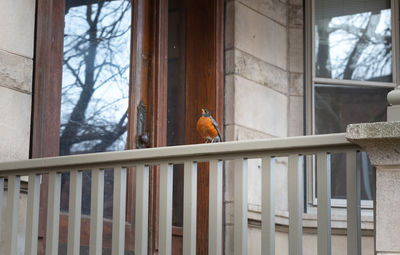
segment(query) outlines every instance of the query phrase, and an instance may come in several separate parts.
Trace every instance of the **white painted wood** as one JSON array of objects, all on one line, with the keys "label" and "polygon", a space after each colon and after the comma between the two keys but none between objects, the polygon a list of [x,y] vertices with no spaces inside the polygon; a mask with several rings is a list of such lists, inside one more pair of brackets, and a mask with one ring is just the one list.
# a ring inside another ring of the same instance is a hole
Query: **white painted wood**
[{"label": "white painted wood", "polygon": [[288,193],[289,213],[289,255],[302,255],[302,224],[303,202],[303,178],[302,157],[296,154],[288,156]]},{"label": "white painted wood", "polygon": [[103,221],[103,214],[104,192],[104,170],[97,169],[93,169],[91,173],[91,202],[90,225],[89,255],[95,255],[102,254],[102,243]]},{"label": "white painted wood", "polygon": [[70,182],[69,197],[68,232],[67,254],[72,255],[79,254],[80,248],[80,238],[81,216],[81,209],[82,187],[82,172],[77,170],[72,170],[70,173]]},{"label": "white painted wood", "polygon": [[187,161],[184,164],[184,201],[183,208],[184,212],[183,219],[183,254],[192,255],[196,255],[196,220],[197,198],[197,162]]},{"label": "white painted wood", "polygon": [[318,254],[322,254],[331,255],[331,176],[330,159],[330,155],[324,152],[317,153],[317,190],[318,204],[317,223],[318,229]]},{"label": "white painted wood", "polygon": [[159,255],[171,255],[172,227],[172,207],[173,169],[173,165],[166,163],[162,163],[160,166],[160,181],[159,220]]},{"label": "white painted wood", "polygon": [[135,234],[135,254],[147,255],[148,249],[148,208],[149,202],[148,198],[149,196],[149,167],[145,165],[140,165],[136,167],[136,202]]},{"label": "white painted wood", "polygon": [[344,133],[336,134],[294,137],[277,138],[261,140],[243,141],[236,141],[220,143],[175,146],[159,148],[153,148],[138,150],[130,150],[115,152],[109,152],[67,156],[50,158],[23,160],[15,162],[6,162],[0,163],[0,172],[19,171],[43,171],[43,169],[66,168],[75,168],[86,169],[100,166],[105,167],[116,164],[128,166],[136,165],[139,162],[159,162],[163,160],[174,161],[198,160],[198,158],[209,159],[222,159],[235,157],[239,154],[251,155],[255,153],[261,153],[264,155],[268,152],[287,152],[295,150],[303,151],[312,150],[323,150],[327,148],[331,151],[334,149],[359,149],[359,146],[353,144],[346,139]]},{"label": "white painted wood", "polygon": [[126,169],[121,167],[114,167],[114,173],[113,208],[113,213],[112,236],[112,255],[123,255],[125,246],[125,226],[126,204]]},{"label": "white painted wood", "polygon": [[275,255],[275,223],[274,190],[274,170],[273,165],[274,159],[268,156],[262,159],[262,167],[261,186],[262,192],[261,196],[262,200],[262,213],[261,217],[262,225],[262,255]]},{"label": "white painted wood", "polygon": [[360,184],[360,179],[361,177],[360,168],[357,168],[356,163],[356,151],[346,152],[346,161],[347,201],[347,246],[348,254],[357,255],[361,255],[361,221],[360,198],[361,191]]},{"label": "white painted wood", "polygon": [[234,161],[235,166],[234,173],[234,212],[234,255],[246,255],[248,251],[247,247],[248,237],[248,217],[247,212],[248,202],[248,164],[247,159],[239,158]]},{"label": "white painted wood", "polygon": [[40,180],[41,176],[33,173],[29,175],[28,184],[28,191],[27,208],[26,223],[25,246],[25,255],[37,255],[38,229],[39,213],[40,191]]},{"label": "white painted wood", "polygon": [[223,181],[223,162],[220,160],[210,160],[209,187],[209,232],[208,253],[211,255],[222,255],[222,229],[223,225],[222,218],[222,208],[223,204],[222,197],[223,189],[222,185]]},{"label": "white painted wood", "polygon": [[20,183],[20,176],[10,175],[8,178],[7,206],[5,225],[6,234],[5,239],[5,249],[6,255],[13,255],[17,254],[17,237],[18,227],[19,205]]},{"label": "white painted wood", "polygon": [[58,254],[59,224],[60,203],[61,181],[61,174],[54,171],[49,173],[49,178],[48,201],[47,219],[46,242],[46,248],[45,255],[51,255]]},{"label": "white painted wood", "polygon": [[[3,219],[2,217],[3,209],[4,204],[3,206],[4,187],[4,178],[0,178],[0,223]],[[0,225],[0,239],[1,241],[2,226],[1,222]]]}]

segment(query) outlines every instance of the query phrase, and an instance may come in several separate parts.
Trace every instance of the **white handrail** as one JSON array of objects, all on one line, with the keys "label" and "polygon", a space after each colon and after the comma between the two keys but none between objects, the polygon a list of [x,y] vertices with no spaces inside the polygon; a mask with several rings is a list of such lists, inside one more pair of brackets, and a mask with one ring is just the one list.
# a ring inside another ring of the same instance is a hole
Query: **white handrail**
[{"label": "white handrail", "polygon": [[340,150],[345,148],[350,149],[358,149],[359,147],[348,141],[345,137],[345,133],[338,133],[338,134],[277,138],[259,140],[239,141],[209,144],[201,144],[153,148],[134,150],[85,154],[55,157],[4,162],[0,162],[0,175],[6,174],[9,171],[15,171],[20,172],[27,171],[33,171],[46,172],[46,170],[53,170],[77,168],[82,169],[92,168],[99,166],[103,168],[112,167],[116,165],[120,165],[127,166],[151,162],[158,164],[164,161],[171,163],[182,163],[187,160],[194,159],[198,161],[208,161],[212,159],[226,159],[242,155],[246,157],[256,157],[265,153],[272,152],[274,157],[283,154],[288,154],[292,152],[300,151],[305,154],[323,150],[330,151]]},{"label": "white handrail", "polygon": [[[114,187],[112,245],[112,254],[123,254],[125,247],[126,167],[136,166],[137,175],[136,192],[136,224],[135,245],[137,254],[147,254],[149,171],[149,165],[160,165],[159,230],[159,254],[171,255],[173,168],[173,164],[184,163],[184,205],[183,248],[187,254],[196,254],[196,204],[197,162],[203,161],[210,162],[210,178],[209,219],[205,219],[209,224],[209,254],[222,254],[222,192],[222,176],[223,160],[233,159],[235,163],[234,174],[235,191],[234,228],[234,254],[247,254],[247,230],[248,226],[247,213],[247,194],[248,190],[247,175],[248,170],[247,163],[248,158],[262,158],[262,235],[263,239],[262,254],[274,254],[274,236],[275,232],[273,188],[274,171],[273,167],[274,157],[288,157],[289,215],[289,255],[302,254],[303,171],[302,155],[317,155],[318,181],[318,198],[322,200],[318,204],[318,250],[325,254],[331,254],[330,207],[330,177],[327,159],[332,152],[347,152],[347,165],[352,169],[347,171],[348,209],[348,248],[351,254],[359,254],[361,250],[360,241],[360,195],[359,188],[360,182],[357,171],[352,171],[355,166],[355,154],[360,148],[347,140],[344,133],[338,134],[218,143],[156,148],[37,159],[0,163],[0,176],[13,180],[27,174],[38,177],[32,179],[35,183],[29,183],[29,197],[37,199],[34,204],[28,201],[30,210],[34,214],[29,221],[29,231],[37,235],[37,226],[30,226],[37,220],[39,197],[37,184],[40,174],[49,173],[49,194],[47,228],[46,254],[57,254],[58,248],[59,213],[61,181],[61,172],[71,172],[71,187],[81,188],[82,176],[80,171],[85,170],[92,171],[90,254],[96,254],[102,250],[102,236],[104,177],[104,169],[114,168]],[[79,253],[80,211],[80,191],[75,194],[73,189],[70,195],[70,218],[68,244],[68,254],[75,254]],[[11,255],[16,248],[16,232],[7,237],[6,253]],[[19,189],[11,185],[11,201],[16,206]],[[8,211],[7,220],[15,221],[18,207]],[[34,238],[27,238],[28,246],[36,247]]]}]

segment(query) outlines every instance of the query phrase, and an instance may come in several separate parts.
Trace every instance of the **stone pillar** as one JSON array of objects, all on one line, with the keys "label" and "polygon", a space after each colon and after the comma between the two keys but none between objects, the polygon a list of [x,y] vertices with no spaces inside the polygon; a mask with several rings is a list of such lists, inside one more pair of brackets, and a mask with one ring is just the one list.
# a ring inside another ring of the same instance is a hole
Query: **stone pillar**
[{"label": "stone pillar", "polygon": [[[352,124],[347,127],[346,137],[352,142],[361,146],[367,153],[372,163],[376,168],[376,191],[375,210],[376,250],[376,254],[400,254],[400,244],[399,240],[400,234],[400,121],[394,122],[386,122],[362,124]],[[396,111],[400,109],[391,109]]]}]

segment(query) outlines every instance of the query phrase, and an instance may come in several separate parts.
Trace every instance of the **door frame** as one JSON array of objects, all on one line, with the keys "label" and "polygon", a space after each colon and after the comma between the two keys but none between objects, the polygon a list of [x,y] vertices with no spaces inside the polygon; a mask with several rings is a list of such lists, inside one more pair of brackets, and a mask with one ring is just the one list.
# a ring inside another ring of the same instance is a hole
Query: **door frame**
[{"label": "door frame", "polygon": [[[137,111],[140,101],[144,101],[147,111],[147,122],[146,129],[150,138],[150,146],[155,147],[166,146],[167,100],[168,12],[168,0],[132,0],[132,9],[130,94],[127,149],[136,149],[137,125]],[[30,157],[34,158],[55,156],[59,154],[59,123],[61,95],[65,0],[37,0],[35,35],[34,67]],[[187,6],[186,28],[191,28],[185,36],[185,44],[190,46],[185,61],[201,58],[203,46],[210,51],[202,70],[187,66],[185,82],[188,86],[185,103],[187,110],[185,114],[187,128],[185,133],[187,143],[202,143],[193,126],[194,120],[198,118],[200,108],[207,107],[212,111],[218,123],[223,124],[224,71],[224,0],[207,0]],[[197,245],[199,254],[205,254],[201,247],[208,247],[208,222],[198,220],[208,218],[208,167],[199,167],[198,178]],[[159,168],[155,167],[150,171],[149,236],[149,253],[153,254],[157,251],[159,186]],[[126,249],[133,250],[134,237],[135,171],[128,171],[127,212],[126,217],[129,227],[126,228]],[[41,184],[39,228],[39,254],[44,254],[46,225],[48,180],[45,175]],[[202,29],[202,25],[196,22],[203,14],[202,7],[210,9],[210,21],[206,29],[209,37],[208,43],[198,44],[200,33],[195,34],[195,29]],[[82,230],[89,226],[89,219],[82,220]],[[173,231],[178,236],[182,235],[181,229],[175,227]],[[201,87],[202,79],[207,80],[209,86]],[[86,246],[86,238],[81,238],[81,244]],[[198,98],[198,88],[203,96]],[[64,221],[60,221],[61,227]]]}]

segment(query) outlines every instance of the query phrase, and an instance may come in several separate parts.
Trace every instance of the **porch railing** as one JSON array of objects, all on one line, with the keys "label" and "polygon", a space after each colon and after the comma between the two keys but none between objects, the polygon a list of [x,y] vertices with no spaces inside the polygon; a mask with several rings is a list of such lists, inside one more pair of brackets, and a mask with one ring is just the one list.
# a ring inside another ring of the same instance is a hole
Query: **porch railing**
[{"label": "porch railing", "polygon": [[[79,254],[79,246],[81,210],[82,170],[91,169],[91,191],[90,238],[89,247],[90,254],[101,254],[102,240],[104,177],[104,169],[114,168],[112,236],[112,254],[124,254],[125,232],[126,168],[136,167],[136,208],[135,231],[135,254],[147,254],[148,218],[149,166],[160,165],[159,254],[171,254],[173,168],[173,164],[184,164],[184,193],[183,254],[196,254],[196,206],[197,162],[209,162],[210,171],[209,194],[209,254],[222,254],[223,160],[234,160],[234,253],[238,255],[247,254],[247,232],[248,226],[247,207],[248,185],[247,181],[248,159],[258,158],[262,160],[262,254],[275,254],[274,168],[273,163],[275,157],[288,157],[289,255],[302,254],[303,173],[303,155],[316,155],[317,174],[318,218],[318,254],[331,254],[331,207],[330,170],[328,157],[330,153],[346,153],[347,171],[347,222],[348,254],[361,254],[360,209],[360,173],[356,166],[356,153],[360,148],[346,140],[344,134],[311,136],[193,145],[146,149],[37,159],[0,163],[0,202],[2,202],[4,178],[8,183],[6,221],[5,252],[9,255],[16,254],[19,194],[20,190],[20,176],[29,176],[25,242],[25,254],[33,254],[37,253],[40,175],[49,174],[46,246],[46,255],[58,254],[61,177],[61,173],[70,172],[70,187],[67,254]],[[0,206],[0,218],[2,210]]]}]

